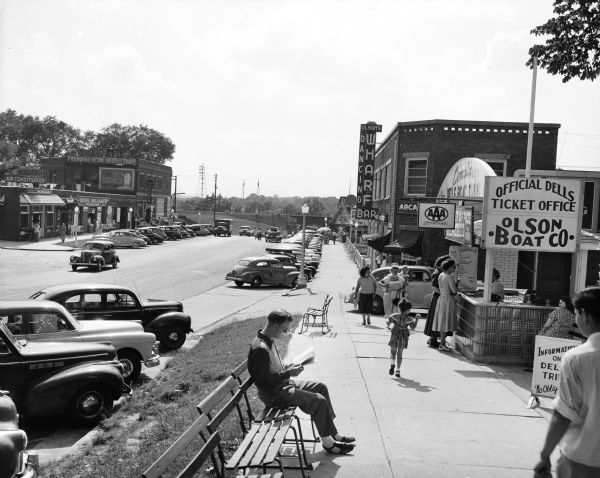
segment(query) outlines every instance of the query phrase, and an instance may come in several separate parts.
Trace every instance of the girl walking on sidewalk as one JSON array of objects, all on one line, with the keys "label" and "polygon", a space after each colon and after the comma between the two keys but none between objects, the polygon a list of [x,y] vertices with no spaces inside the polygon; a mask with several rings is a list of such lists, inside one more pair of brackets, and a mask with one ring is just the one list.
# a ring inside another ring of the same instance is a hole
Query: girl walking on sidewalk
[{"label": "girl walking on sidewalk", "polygon": [[403,356],[403,351],[407,348],[410,333],[408,328],[415,329],[417,324],[418,317],[416,319],[409,316],[412,305],[406,298],[394,298],[392,302],[393,304],[393,312],[389,317],[387,321],[387,327],[389,330],[390,324],[394,324],[391,330],[391,335],[389,343],[390,349],[390,362],[389,374],[393,375],[395,370],[395,376],[400,378],[400,369]]}]

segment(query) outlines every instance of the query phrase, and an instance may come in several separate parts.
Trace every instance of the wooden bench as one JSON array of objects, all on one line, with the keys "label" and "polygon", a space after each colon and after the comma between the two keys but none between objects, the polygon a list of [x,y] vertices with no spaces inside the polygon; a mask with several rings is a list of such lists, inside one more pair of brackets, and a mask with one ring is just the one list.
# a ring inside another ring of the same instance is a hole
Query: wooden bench
[{"label": "wooden bench", "polygon": [[[181,455],[199,440],[202,445],[190,461],[185,464],[177,477],[193,477],[210,458],[217,476],[224,477],[227,470],[239,469],[247,473],[254,468],[262,469],[262,475],[243,475],[251,478],[282,478],[284,471],[280,450],[284,443],[294,442],[300,465],[291,468],[301,469],[304,477],[304,469],[313,469],[306,457],[299,420],[295,415],[295,406],[284,410],[273,408],[265,409],[256,419],[253,415],[247,393],[253,382],[250,376],[243,378],[247,371],[247,365],[245,361],[233,371],[219,386],[196,406],[200,416],[154,463],[143,472],[143,478],[159,478],[177,459]],[[225,458],[218,429],[222,422],[234,411],[237,413],[243,438],[237,449],[229,460]],[[271,475],[266,473],[266,469],[275,465],[280,471]],[[294,439],[288,441],[287,436],[289,429],[293,429]],[[226,403],[219,409],[219,405],[226,399]],[[314,440],[318,441],[313,427]],[[292,425],[295,419],[296,426]]]},{"label": "wooden bench", "polygon": [[[307,331],[310,325],[315,326],[320,326],[323,334],[329,332],[330,328],[328,322],[328,309],[333,297],[327,294],[324,300],[322,308],[309,307],[303,315],[299,333],[303,333],[305,326]],[[312,316],[312,325],[309,321]]]}]

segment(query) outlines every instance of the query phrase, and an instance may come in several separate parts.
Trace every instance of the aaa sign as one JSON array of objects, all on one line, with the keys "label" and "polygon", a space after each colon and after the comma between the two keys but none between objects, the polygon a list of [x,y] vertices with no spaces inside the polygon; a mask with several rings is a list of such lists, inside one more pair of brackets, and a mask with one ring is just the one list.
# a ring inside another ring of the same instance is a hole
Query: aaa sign
[{"label": "aaa sign", "polygon": [[506,248],[535,251],[562,252],[574,252],[577,248],[582,212],[582,189],[580,180],[534,177],[524,178],[495,177],[487,176],[485,183],[485,190],[482,231],[482,247],[493,249]]}]

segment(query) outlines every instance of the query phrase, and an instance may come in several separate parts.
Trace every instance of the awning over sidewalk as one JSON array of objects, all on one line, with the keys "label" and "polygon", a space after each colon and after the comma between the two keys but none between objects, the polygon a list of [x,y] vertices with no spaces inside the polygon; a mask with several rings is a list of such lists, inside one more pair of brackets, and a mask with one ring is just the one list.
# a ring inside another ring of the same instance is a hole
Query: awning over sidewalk
[{"label": "awning over sidewalk", "polygon": [[367,237],[367,242],[368,246],[379,252],[383,251],[384,247],[390,243],[391,237],[391,232],[384,235],[378,234],[369,235],[374,237]]},{"label": "awning over sidewalk", "polygon": [[20,204],[39,205],[48,205],[65,206],[65,203],[58,195],[52,194],[26,193],[20,193]]},{"label": "awning over sidewalk", "polygon": [[422,231],[415,231],[407,230],[405,231],[401,231],[395,241],[383,247],[383,252],[389,253],[395,255],[400,255],[401,253],[405,253],[415,257],[419,257],[422,256],[422,238],[423,234]]}]

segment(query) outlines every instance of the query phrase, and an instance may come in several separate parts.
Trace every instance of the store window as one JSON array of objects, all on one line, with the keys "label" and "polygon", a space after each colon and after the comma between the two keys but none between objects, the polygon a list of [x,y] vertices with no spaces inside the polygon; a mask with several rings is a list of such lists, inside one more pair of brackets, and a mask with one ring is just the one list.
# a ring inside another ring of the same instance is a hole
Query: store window
[{"label": "store window", "polygon": [[405,195],[426,196],[427,170],[428,158],[406,158],[406,170],[404,187]]},{"label": "store window", "polygon": [[504,160],[485,160],[486,163],[490,165],[498,177],[499,176],[506,176],[506,161]]}]

